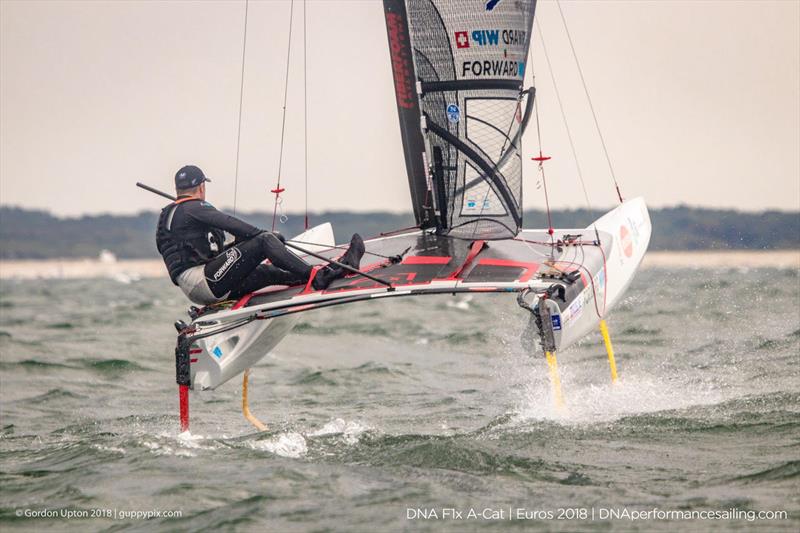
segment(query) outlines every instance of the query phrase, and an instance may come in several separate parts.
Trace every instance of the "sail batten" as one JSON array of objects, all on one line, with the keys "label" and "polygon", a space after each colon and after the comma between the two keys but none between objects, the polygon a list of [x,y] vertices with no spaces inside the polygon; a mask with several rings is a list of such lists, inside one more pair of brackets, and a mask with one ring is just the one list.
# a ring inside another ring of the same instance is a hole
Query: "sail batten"
[{"label": "sail batten", "polygon": [[[390,27],[390,22],[405,22],[408,41],[402,53],[391,50],[398,108],[414,211],[419,224],[435,225],[441,234],[468,239],[501,239],[514,237],[522,228],[522,168],[520,141],[532,108],[533,91],[524,91],[523,82],[536,0],[384,0],[390,42],[402,40],[401,31]],[[397,68],[395,63],[406,59],[410,50],[410,68]],[[409,101],[410,80],[403,77],[413,72],[413,102]],[[423,182],[427,189],[423,204],[419,192]],[[416,122],[411,119],[414,113],[418,114]]]}]

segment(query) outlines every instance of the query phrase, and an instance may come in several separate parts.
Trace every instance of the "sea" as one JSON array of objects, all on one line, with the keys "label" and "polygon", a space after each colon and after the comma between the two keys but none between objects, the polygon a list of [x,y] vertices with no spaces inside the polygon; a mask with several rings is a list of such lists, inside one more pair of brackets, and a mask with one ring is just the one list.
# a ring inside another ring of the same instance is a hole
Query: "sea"
[{"label": "sea", "polygon": [[175,319],[187,319],[185,297],[164,278],[3,280],[0,285],[0,530],[5,531],[364,531],[800,531],[800,272],[797,268],[729,266],[708,267],[652,267],[641,270],[622,301],[607,317],[620,378],[613,385],[601,336],[595,332],[557,356],[565,406],[555,407],[547,364],[538,348],[529,344],[529,318],[510,295],[422,296],[341,306],[303,314],[293,333],[251,370],[249,408],[269,429],[260,433],[241,416],[241,379],[232,380],[215,391],[191,392],[191,432],[180,433],[174,359]]}]

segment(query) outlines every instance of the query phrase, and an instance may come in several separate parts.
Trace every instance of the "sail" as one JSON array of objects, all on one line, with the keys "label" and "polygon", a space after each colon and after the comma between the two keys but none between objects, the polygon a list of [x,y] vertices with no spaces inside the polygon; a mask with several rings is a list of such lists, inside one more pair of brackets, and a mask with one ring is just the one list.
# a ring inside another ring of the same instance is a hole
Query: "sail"
[{"label": "sail", "polygon": [[438,228],[440,233],[463,239],[500,239],[514,237],[522,228],[522,164],[519,144],[533,105],[533,90],[524,91],[523,83],[536,0],[384,0],[384,4],[397,103],[412,201],[418,226]]}]

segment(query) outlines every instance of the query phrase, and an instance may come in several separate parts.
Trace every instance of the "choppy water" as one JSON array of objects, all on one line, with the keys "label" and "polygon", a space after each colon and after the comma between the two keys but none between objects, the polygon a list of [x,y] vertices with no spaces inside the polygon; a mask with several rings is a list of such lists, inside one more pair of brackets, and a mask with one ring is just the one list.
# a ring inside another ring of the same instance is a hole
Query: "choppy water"
[{"label": "choppy water", "polygon": [[[111,280],[2,282],[0,337],[1,434],[0,525],[4,529],[136,530],[171,529],[326,531],[524,529],[740,529],[797,530],[800,520],[800,281],[797,270],[649,270],[643,271],[609,320],[622,380],[612,387],[599,335],[558,356],[568,408],[561,413],[552,406],[545,362],[519,344],[526,317],[509,296],[408,298],[327,309],[304,316],[296,331],[255,369],[250,393],[252,410],[271,426],[267,434],[256,434],[240,415],[240,381],[232,382],[215,392],[192,393],[192,437],[178,436],[172,321],[185,317],[183,296],[165,280],[144,280],[125,285]],[[730,520],[704,521],[633,520],[599,516],[603,509],[633,512],[652,509],[693,511],[787,511],[788,519],[767,521]],[[117,512],[117,518],[25,517],[42,512]],[[120,519],[122,511],[181,511],[181,518]],[[555,513],[573,520],[507,519],[519,509]],[[445,507],[462,511],[463,520],[444,518]],[[583,510],[595,513],[595,519],[579,520]],[[439,516],[422,519],[416,509]]]}]

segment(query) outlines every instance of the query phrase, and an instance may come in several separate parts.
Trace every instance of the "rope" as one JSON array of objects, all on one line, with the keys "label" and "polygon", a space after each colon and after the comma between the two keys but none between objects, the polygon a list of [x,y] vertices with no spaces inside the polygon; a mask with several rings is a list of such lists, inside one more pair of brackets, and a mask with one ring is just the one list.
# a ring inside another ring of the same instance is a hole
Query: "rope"
[{"label": "rope", "polygon": [[[322,243],[317,243],[305,241],[295,239],[291,239],[286,242],[320,247],[326,250],[330,250],[334,249],[341,250],[348,250],[349,246],[336,245],[332,246]],[[365,250],[365,254],[386,259],[393,259],[399,256],[398,255],[390,256],[381,254],[367,250]]]},{"label": "rope", "polygon": [[249,0],[245,0],[244,34],[243,39],[242,65],[241,70],[240,93],[238,118],[237,135],[236,161],[235,166],[235,183],[233,209],[233,214],[236,215],[236,209],[238,189],[239,164],[240,156],[240,145],[243,102],[243,89],[245,69],[246,45],[248,12],[249,6]]},{"label": "rope", "polygon": [[[564,124],[579,179],[587,206],[590,211],[594,210],[590,200],[583,176],[573,138],[571,134],[563,104],[558,87],[555,76],[546,46],[541,26],[537,20],[535,20],[542,47],[559,107],[562,120]],[[594,228],[597,241],[601,241],[595,224]]]},{"label": "rope", "polygon": [[548,224],[548,234],[550,235],[551,243],[551,255],[555,246],[554,235],[554,230],[552,222],[551,213],[547,188],[546,179],[544,168],[544,161],[550,157],[543,156],[542,149],[539,114],[539,105],[538,101],[534,101],[534,105],[536,120],[537,137],[539,148],[539,157],[533,159],[538,161],[538,167],[542,177],[543,188],[545,199]]},{"label": "rope", "polygon": [[275,194],[275,198],[272,223],[272,229],[274,232],[278,206],[280,203],[280,193],[284,191],[280,186],[282,163],[282,157],[284,145],[285,135],[286,111],[288,94],[289,71],[291,52],[291,44],[294,0],[291,0],[290,7],[289,29],[287,53],[285,81],[283,105],[282,116],[281,139],[280,143],[279,160],[277,175],[277,183],[275,189],[270,191]]},{"label": "rope", "polygon": [[571,37],[561,5],[560,0],[556,0],[556,2],[571,49],[584,89],[590,109],[592,113],[594,121],[605,155],[620,203],[622,203],[623,199],[606,146],[593,105],[590,96],[587,86]]},{"label": "rope", "polygon": [[308,230],[309,226],[308,205],[308,137],[307,133],[308,129],[308,110],[307,87],[307,24],[306,22],[307,0],[303,1],[303,42],[304,94],[304,162],[305,184],[305,208],[304,229]]}]

